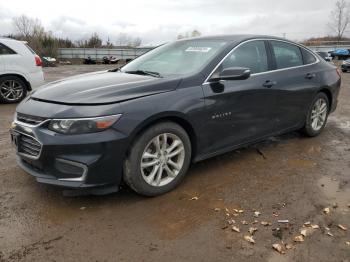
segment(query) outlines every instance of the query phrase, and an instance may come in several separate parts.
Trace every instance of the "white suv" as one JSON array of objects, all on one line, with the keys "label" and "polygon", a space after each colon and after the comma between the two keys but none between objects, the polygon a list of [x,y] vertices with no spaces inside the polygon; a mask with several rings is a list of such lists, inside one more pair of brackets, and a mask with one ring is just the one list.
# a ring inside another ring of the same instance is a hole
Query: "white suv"
[{"label": "white suv", "polygon": [[26,96],[27,92],[36,88],[44,83],[44,78],[42,68],[42,62],[39,56],[24,42],[6,38],[0,38],[0,103],[15,103],[20,101]]}]

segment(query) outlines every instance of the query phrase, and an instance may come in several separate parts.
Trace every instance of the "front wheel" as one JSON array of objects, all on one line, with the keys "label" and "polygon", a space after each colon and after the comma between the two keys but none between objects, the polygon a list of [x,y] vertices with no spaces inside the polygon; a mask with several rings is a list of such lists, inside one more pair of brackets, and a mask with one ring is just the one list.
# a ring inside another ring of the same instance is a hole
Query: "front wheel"
[{"label": "front wheel", "polygon": [[316,136],[320,134],[324,128],[326,124],[329,112],[329,100],[326,94],[321,92],[322,93],[318,93],[311,104],[311,106],[307,115],[305,125],[303,129],[304,133],[308,136],[312,137]]},{"label": "front wheel", "polygon": [[184,177],[189,167],[191,156],[191,142],[185,130],[180,126],[172,122],[164,122],[152,126],[144,132],[141,135],[132,145],[124,164],[124,181],[135,191],[140,194],[148,196],[155,196],[163,194],[175,188],[181,181]]}]

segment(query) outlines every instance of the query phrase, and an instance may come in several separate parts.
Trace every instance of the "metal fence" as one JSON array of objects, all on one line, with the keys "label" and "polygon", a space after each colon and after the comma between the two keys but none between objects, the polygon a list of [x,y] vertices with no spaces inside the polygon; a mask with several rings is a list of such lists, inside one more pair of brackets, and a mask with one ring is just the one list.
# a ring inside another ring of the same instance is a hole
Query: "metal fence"
[{"label": "metal fence", "polygon": [[317,45],[313,46],[307,46],[314,51],[322,51],[326,52],[333,51],[337,49],[350,49],[350,45]]},{"label": "metal fence", "polygon": [[58,49],[58,59],[81,59],[86,58],[90,56],[93,59],[101,59],[106,56],[108,57],[111,56],[115,57],[118,59],[133,59],[139,56],[152,49],[152,47],[146,47],[142,48],[120,48],[116,49],[98,48],[62,48]]}]

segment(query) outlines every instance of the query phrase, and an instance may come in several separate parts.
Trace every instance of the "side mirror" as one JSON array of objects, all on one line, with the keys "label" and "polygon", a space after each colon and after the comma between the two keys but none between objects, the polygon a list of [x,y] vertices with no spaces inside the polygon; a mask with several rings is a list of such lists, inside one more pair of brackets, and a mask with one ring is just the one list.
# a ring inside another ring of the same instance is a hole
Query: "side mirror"
[{"label": "side mirror", "polygon": [[232,68],[227,68],[220,72],[220,73],[212,75],[212,76],[209,80],[209,82],[216,82],[222,80],[244,80],[249,78],[251,74],[251,73],[250,69],[246,68],[238,67],[230,67]]}]

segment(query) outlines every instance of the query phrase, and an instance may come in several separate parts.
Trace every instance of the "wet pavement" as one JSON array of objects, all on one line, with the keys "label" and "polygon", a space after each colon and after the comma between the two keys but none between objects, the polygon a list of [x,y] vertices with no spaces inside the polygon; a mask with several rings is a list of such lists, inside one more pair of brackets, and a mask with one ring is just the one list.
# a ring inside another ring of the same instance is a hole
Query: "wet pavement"
[{"label": "wet pavement", "polygon": [[[305,138],[296,132],[272,138],[264,142],[192,165],[183,183],[175,190],[163,196],[152,198],[141,197],[126,188],[115,194],[97,197],[90,196],[70,198],[63,196],[60,188],[39,184],[16,165],[14,152],[10,144],[8,131],[16,105],[0,105],[0,261],[233,261],[350,261],[350,74],[344,74],[338,109],[330,118],[324,132],[317,138]],[[107,67],[95,65],[91,66],[63,66],[45,69],[46,79],[50,81],[78,73],[102,69]],[[253,237],[255,245],[244,240],[250,227],[258,228]],[[294,236],[299,236],[302,229],[308,230],[301,243],[293,242]],[[281,244],[286,254],[280,254],[272,248],[272,244]],[[312,229],[306,222],[320,227]],[[289,223],[278,223],[278,220],[289,220]],[[238,228],[240,232],[232,231],[232,226]],[[338,225],[346,226],[347,230],[342,229]],[[329,213],[324,212],[329,207]],[[262,222],[268,222],[265,227]]]}]

